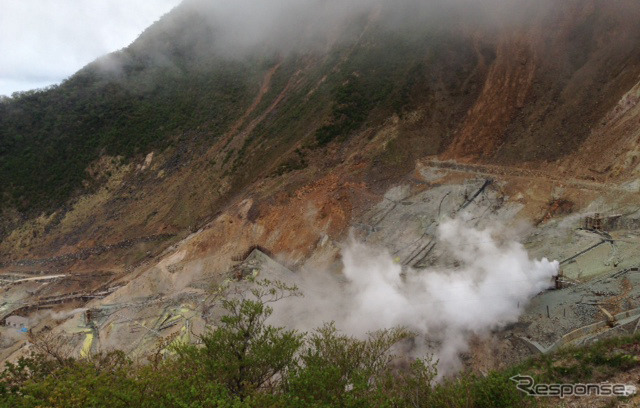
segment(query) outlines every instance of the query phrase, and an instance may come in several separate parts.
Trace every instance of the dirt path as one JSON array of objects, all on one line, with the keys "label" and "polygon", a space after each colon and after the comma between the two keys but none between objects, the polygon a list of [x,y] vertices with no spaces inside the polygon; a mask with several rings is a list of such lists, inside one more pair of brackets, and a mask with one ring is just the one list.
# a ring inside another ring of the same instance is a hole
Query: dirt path
[{"label": "dirt path", "polygon": [[258,117],[254,119],[243,129],[238,138],[234,142],[238,144],[243,143],[245,138],[252,133],[255,128],[271,113],[272,113],[284,98],[300,73],[300,70],[293,75],[287,83],[284,88],[271,104]]},{"label": "dirt path", "polygon": [[259,91],[252,103],[242,116],[233,125],[222,141],[222,146],[226,146],[240,130],[243,126],[248,118],[258,107],[270,89],[273,77],[283,63],[280,61],[266,73]]},{"label": "dirt path", "polygon": [[614,184],[607,184],[594,181],[563,177],[538,170],[520,168],[516,167],[490,165],[472,164],[463,164],[451,161],[426,160],[421,163],[423,167],[441,170],[474,174],[485,177],[518,178],[523,178],[531,180],[537,180],[554,183],[564,186],[578,189],[605,192],[611,192],[633,194],[639,193]]}]

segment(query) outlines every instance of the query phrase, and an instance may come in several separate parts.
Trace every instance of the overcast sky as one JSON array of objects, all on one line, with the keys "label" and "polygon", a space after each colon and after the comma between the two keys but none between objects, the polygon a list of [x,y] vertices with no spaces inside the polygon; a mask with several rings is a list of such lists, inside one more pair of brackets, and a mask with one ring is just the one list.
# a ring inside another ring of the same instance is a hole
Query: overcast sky
[{"label": "overcast sky", "polygon": [[147,27],[178,4],[181,0],[0,0],[0,95],[9,95],[13,92],[38,88],[58,83],[101,55],[120,49],[128,45]]}]

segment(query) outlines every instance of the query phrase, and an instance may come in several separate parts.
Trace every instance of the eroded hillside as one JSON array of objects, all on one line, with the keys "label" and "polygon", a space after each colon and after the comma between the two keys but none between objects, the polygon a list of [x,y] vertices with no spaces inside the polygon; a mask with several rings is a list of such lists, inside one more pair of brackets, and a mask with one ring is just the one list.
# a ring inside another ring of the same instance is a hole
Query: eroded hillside
[{"label": "eroded hillside", "polygon": [[[229,56],[201,46],[212,30],[188,9],[178,9],[145,32],[132,46],[87,67],[55,89],[27,94],[0,103],[2,207],[2,296],[0,316],[28,315],[33,332],[50,331],[70,338],[79,353],[115,347],[142,354],[161,337],[198,335],[213,319],[205,300],[210,286],[232,277],[253,248],[261,248],[277,266],[248,266],[278,276],[309,270],[340,273],[340,248],[350,231],[371,244],[386,248],[403,267],[437,266],[449,262],[436,245],[436,229],[442,219],[469,212],[478,227],[502,224],[515,228],[532,256],[558,259],[578,292],[603,293],[612,304],[603,306],[621,322],[638,314],[637,260],[638,145],[640,113],[640,7],[632,1],[575,0],[543,7],[527,1],[516,18],[487,22],[465,8],[447,10],[448,19],[421,20],[382,6],[360,14],[338,38],[323,38],[322,47],[283,53],[252,50],[245,56]],[[475,343],[469,364],[484,370],[531,353],[531,344],[553,345],[569,332],[608,319],[595,304],[586,308],[568,300],[582,296],[562,290],[536,298],[518,325],[498,334],[498,340]],[[616,229],[584,231],[584,219],[596,212],[632,220]],[[25,337],[3,328],[3,359],[23,353]],[[560,323],[543,320],[549,304]],[[390,27],[386,22],[399,15],[409,23]],[[614,274],[617,280],[600,283],[591,279]]]}]

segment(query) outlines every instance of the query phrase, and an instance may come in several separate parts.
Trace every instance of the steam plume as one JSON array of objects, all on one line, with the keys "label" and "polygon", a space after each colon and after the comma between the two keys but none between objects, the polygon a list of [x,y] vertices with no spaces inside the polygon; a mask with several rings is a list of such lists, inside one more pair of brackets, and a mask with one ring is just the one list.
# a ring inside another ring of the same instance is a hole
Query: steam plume
[{"label": "steam plume", "polygon": [[374,330],[400,326],[408,327],[424,338],[439,344],[433,352],[440,361],[439,369],[445,373],[459,368],[459,354],[467,350],[470,335],[479,335],[517,321],[523,305],[539,292],[548,288],[559,267],[558,261],[531,260],[523,246],[516,242],[500,242],[494,237],[496,230],[480,230],[468,227],[462,219],[443,221],[438,230],[438,240],[448,253],[458,261],[460,266],[455,268],[433,268],[421,270],[403,269],[386,251],[370,247],[353,239],[343,250],[343,256],[345,283],[321,273],[308,273],[301,278],[300,285],[305,294],[304,300],[290,300],[275,311],[282,317],[284,311],[288,323],[303,329],[319,326],[326,321],[335,321],[338,328],[357,336]]}]

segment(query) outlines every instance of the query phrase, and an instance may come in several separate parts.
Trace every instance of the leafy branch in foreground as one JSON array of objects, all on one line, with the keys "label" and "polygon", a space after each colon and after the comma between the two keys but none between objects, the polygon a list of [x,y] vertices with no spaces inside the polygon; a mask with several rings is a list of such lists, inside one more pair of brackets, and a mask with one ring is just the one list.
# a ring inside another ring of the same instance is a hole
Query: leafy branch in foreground
[{"label": "leafy branch in foreground", "polygon": [[266,389],[273,391],[278,380],[297,364],[295,356],[301,345],[304,335],[292,330],[265,325],[266,320],[274,311],[268,304],[282,299],[286,297],[299,295],[297,287],[266,280],[257,282],[249,291],[250,296],[240,293],[224,298],[221,303],[226,315],[222,317],[218,328],[202,336],[203,348],[192,345],[181,345],[176,348],[178,359],[186,365],[190,361],[196,361],[200,363],[193,374],[198,377],[221,383],[234,395],[242,399],[255,390]]}]

